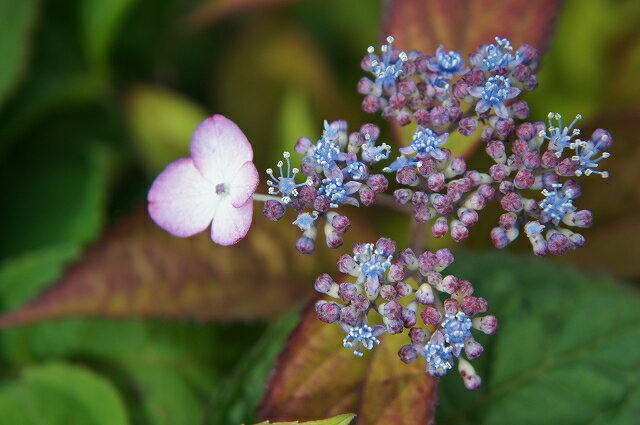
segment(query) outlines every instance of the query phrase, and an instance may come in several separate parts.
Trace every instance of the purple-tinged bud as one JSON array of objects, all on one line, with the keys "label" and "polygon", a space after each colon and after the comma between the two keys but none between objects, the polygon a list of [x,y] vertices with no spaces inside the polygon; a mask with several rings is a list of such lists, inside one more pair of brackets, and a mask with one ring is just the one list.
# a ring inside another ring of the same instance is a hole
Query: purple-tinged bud
[{"label": "purple-tinged bud", "polygon": [[541,161],[542,165],[546,168],[553,168],[557,166],[560,162],[560,157],[559,159],[556,155],[556,151],[551,149],[548,149],[542,156]]},{"label": "purple-tinged bud", "polygon": [[[479,217],[478,213],[474,210],[470,209],[463,209],[458,211],[459,218],[462,224],[467,227],[471,227],[477,223]],[[479,197],[483,200],[484,198]]]},{"label": "purple-tinged bud", "polygon": [[447,219],[444,217],[439,217],[434,223],[432,227],[432,235],[436,238],[441,238],[445,236],[448,232],[449,230]]},{"label": "purple-tinged bud", "polygon": [[376,194],[374,191],[367,187],[363,185],[360,189],[359,191],[360,199],[363,205],[368,207],[374,205],[376,202]]},{"label": "purple-tinged bud", "polygon": [[357,88],[358,93],[365,95],[371,94],[376,88],[375,83],[368,78],[367,77],[363,77],[358,81]]},{"label": "purple-tinged bud", "polygon": [[433,206],[439,214],[444,215],[449,214],[453,209],[453,202],[452,198],[448,195],[442,195],[437,193],[432,195],[431,202]]},{"label": "purple-tinged bud", "polygon": [[531,170],[532,170],[536,169],[540,167],[542,163],[541,157],[539,153],[535,151],[528,151],[524,154],[523,159],[523,163],[525,167]]},{"label": "purple-tinged bud", "polygon": [[425,325],[430,326],[434,326],[438,324],[441,320],[441,316],[437,309],[428,305],[420,314],[422,320]]},{"label": "purple-tinged bud", "polygon": [[396,299],[397,295],[395,288],[391,285],[388,284],[384,285],[380,288],[380,296],[384,299],[388,301],[392,301]]},{"label": "purple-tinged bud", "polygon": [[339,298],[344,301],[348,302],[354,299],[357,294],[357,289],[356,285],[349,283],[343,283],[339,285],[338,294]]},{"label": "purple-tinged bud", "polygon": [[328,293],[331,289],[331,288],[334,283],[333,279],[326,272],[317,277],[314,284],[314,288],[317,292],[324,293]]},{"label": "purple-tinged bud", "polygon": [[411,122],[411,114],[406,108],[397,112],[395,118],[396,122],[401,126],[405,126],[410,124]]},{"label": "purple-tinged bud", "polygon": [[301,212],[306,208],[306,204],[305,201],[299,198],[295,198],[290,204],[295,211],[300,213]]},{"label": "purple-tinged bud", "polygon": [[492,200],[496,195],[496,191],[495,189],[492,185],[484,183],[486,184],[481,184],[478,188],[478,193],[486,200]]},{"label": "purple-tinged bud", "polygon": [[507,165],[510,169],[515,170],[521,168],[523,164],[523,161],[521,157],[516,154],[512,154],[507,160]]},{"label": "purple-tinged bud", "polygon": [[380,108],[380,103],[379,98],[376,97],[371,95],[366,95],[368,96],[365,96],[362,102],[361,107],[364,112],[370,113],[372,114],[377,112]]},{"label": "purple-tinged bud", "polygon": [[430,190],[434,192],[438,192],[444,189],[446,179],[443,173],[435,173],[431,175],[430,175],[427,180],[427,185]]},{"label": "purple-tinged bud", "polygon": [[509,172],[508,168],[503,164],[495,164],[490,167],[489,172],[490,175],[492,179],[498,182],[503,180],[508,176]]},{"label": "purple-tinged bud", "polygon": [[499,221],[499,226],[505,230],[508,230],[512,228],[516,225],[517,221],[517,215],[513,213],[505,213],[500,216]]},{"label": "purple-tinged bud", "polygon": [[305,201],[305,202],[312,203],[314,202],[317,196],[317,189],[314,187],[307,185],[300,187],[299,194],[299,198]]},{"label": "purple-tinged bud", "polygon": [[496,227],[491,230],[490,235],[492,242],[496,248],[500,249],[505,248],[509,244],[509,240],[506,233],[505,229],[501,227]]},{"label": "purple-tinged bud", "polygon": [[354,308],[358,311],[366,311],[369,307],[370,303],[368,298],[362,294],[357,294],[353,299],[351,303]]},{"label": "purple-tinged bud", "polygon": [[342,234],[348,231],[351,225],[350,221],[347,216],[341,215],[337,215],[333,217],[332,221],[332,225],[335,230],[339,233]]},{"label": "purple-tinged bud", "polygon": [[483,346],[472,338],[467,338],[464,342],[464,348],[466,356],[469,360],[474,360],[480,357],[484,351]]},{"label": "purple-tinged bud", "polygon": [[429,197],[427,193],[423,192],[416,192],[413,194],[412,201],[413,205],[417,207],[422,207],[428,205],[429,201]]},{"label": "purple-tinged bud", "polygon": [[377,249],[382,251],[382,255],[386,257],[394,254],[396,250],[396,243],[393,239],[386,237],[382,237],[377,240],[375,245]]},{"label": "purple-tinged bud", "polygon": [[505,211],[514,212],[520,211],[522,208],[522,199],[517,193],[513,192],[508,192],[501,200],[501,206]]},{"label": "purple-tinged bud", "polygon": [[380,135],[380,127],[375,124],[369,123],[365,123],[367,124],[363,124],[360,128],[360,132],[364,135],[368,135],[369,136],[369,140],[374,141],[378,139]]},{"label": "purple-tinged bud", "polygon": [[397,282],[402,280],[405,276],[405,269],[403,265],[399,263],[394,263],[390,266],[389,270],[388,275],[387,277],[390,282]]},{"label": "purple-tinged bud", "polygon": [[349,145],[354,148],[358,148],[363,145],[366,141],[366,140],[363,134],[359,132],[352,132],[349,136]]},{"label": "purple-tinged bud", "polygon": [[427,333],[424,329],[415,327],[411,329],[410,329],[408,334],[412,344],[421,345],[425,345],[427,342],[429,337]]},{"label": "purple-tinged bud", "polygon": [[514,188],[514,186],[512,182],[508,181],[504,181],[500,183],[499,188],[498,188],[501,193],[506,194],[513,192]]},{"label": "purple-tinged bud", "polygon": [[414,114],[414,118],[416,121],[418,125],[424,126],[428,126],[429,124],[429,113],[427,110],[423,109],[418,109]]},{"label": "purple-tinged bud", "polygon": [[358,321],[358,315],[356,311],[353,307],[349,306],[341,309],[340,314],[340,320],[345,323],[351,326],[356,326],[356,325]]},{"label": "purple-tinged bud", "polygon": [[541,133],[539,132],[546,130],[547,127],[545,123],[541,121],[537,121],[533,123],[533,124],[536,136],[537,135]]},{"label": "purple-tinged bud", "polygon": [[481,379],[469,362],[461,358],[460,357],[458,365],[458,369],[460,374],[463,379],[465,387],[469,390],[475,390],[479,388],[481,384]]},{"label": "purple-tinged bud", "polygon": [[417,175],[416,171],[412,168],[408,167],[404,167],[397,171],[396,175],[396,179],[399,184],[410,186],[417,182]]},{"label": "purple-tinged bud", "polygon": [[537,88],[538,86],[538,79],[536,75],[532,74],[529,79],[524,82],[523,86],[526,90],[531,91]]},{"label": "purple-tinged bud", "polygon": [[530,112],[529,107],[527,102],[523,101],[518,101],[513,103],[510,107],[513,116],[517,119],[523,120],[528,118]]},{"label": "purple-tinged bud", "polygon": [[301,236],[296,242],[295,247],[300,253],[307,254],[312,254],[315,250],[315,245],[314,240],[309,237],[305,236]]},{"label": "purple-tinged bud", "polygon": [[567,213],[563,219],[563,222],[569,225],[582,228],[587,228],[593,226],[593,216],[591,210],[581,210],[574,213]]},{"label": "purple-tinged bud", "polygon": [[444,305],[445,313],[454,314],[461,310],[458,302],[456,299],[451,298],[444,300]]},{"label": "purple-tinged bud", "polygon": [[[468,280],[460,279],[458,281],[458,290],[457,290],[455,295],[458,297],[465,297],[470,296],[474,291],[474,287]],[[482,299],[486,304],[486,302],[487,301],[482,298]]]},{"label": "purple-tinged bud", "polygon": [[269,200],[264,203],[263,211],[263,215],[268,219],[272,221],[278,221],[284,216],[285,212],[285,208],[280,201],[273,200]]},{"label": "purple-tinged bud", "polygon": [[471,209],[476,210],[481,210],[485,208],[486,204],[486,199],[481,195],[479,191],[475,193],[474,193],[465,201],[464,206]]},{"label": "purple-tinged bud", "polygon": [[459,287],[459,279],[452,275],[448,275],[443,278],[441,283],[442,289],[445,293],[452,294],[456,293]]},{"label": "purple-tinged bud", "polygon": [[567,195],[571,191],[571,196],[569,196],[573,199],[580,197],[582,193],[582,189],[578,182],[575,180],[570,179],[565,182],[563,187],[562,188],[563,193]]},{"label": "purple-tinged bud", "polygon": [[481,69],[473,68],[463,76],[463,80],[471,87],[475,87],[477,86],[484,85],[485,81],[485,74]]},{"label": "purple-tinged bud", "polygon": [[526,169],[519,170],[514,179],[514,184],[516,188],[521,189],[525,189],[529,188],[533,185],[535,181],[535,177],[530,170]]},{"label": "purple-tinged bud", "polygon": [[435,268],[435,270],[439,271],[444,269],[454,262],[454,256],[448,248],[443,248],[437,251],[436,250],[436,255],[437,265]]},{"label": "purple-tinged bud", "polygon": [[413,214],[414,218],[417,223],[422,223],[426,222],[432,218],[433,217],[433,213],[431,209],[427,207],[419,206],[414,209]]},{"label": "purple-tinged bud", "polygon": [[306,174],[307,176],[312,177],[313,175],[317,175],[315,168],[317,165],[314,160],[310,157],[306,157],[302,159],[301,164],[301,169],[302,173]]},{"label": "purple-tinged bud", "polygon": [[501,138],[505,138],[509,136],[513,131],[515,127],[514,120],[510,118],[508,119],[498,119],[494,126],[496,131]]},{"label": "purple-tinged bud", "polygon": [[533,124],[527,122],[519,125],[516,130],[516,134],[518,138],[522,140],[527,141],[531,140],[536,135]]},{"label": "purple-tinged bud", "polygon": [[479,317],[472,319],[473,327],[479,330],[488,335],[494,335],[498,328],[498,322],[495,316],[491,315],[488,315],[483,317]]},{"label": "purple-tinged bud", "polygon": [[461,157],[456,157],[451,160],[447,169],[447,176],[451,177],[464,174],[467,168],[465,160]]},{"label": "purple-tinged bud", "polygon": [[398,82],[398,91],[402,94],[406,96],[409,96],[417,92],[417,87],[414,80],[411,78],[404,78]]},{"label": "purple-tinged bud", "polygon": [[408,267],[416,266],[417,268],[417,258],[414,252],[409,248],[407,248],[401,251],[400,251],[397,258],[398,258],[398,262]]},{"label": "purple-tinged bud", "polygon": [[529,150],[528,145],[528,144],[525,140],[519,139],[517,139],[512,142],[511,150],[512,149],[513,154],[520,156],[522,156]]},{"label": "purple-tinged bud", "polygon": [[[450,122],[455,122],[459,121],[463,114],[463,110],[459,107],[450,107],[452,108],[448,108]],[[452,99],[454,98],[449,98]]]},{"label": "purple-tinged bud", "polygon": [[469,95],[468,92],[469,85],[463,80],[458,80],[457,82],[453,84],[452,89],[452,91],[453,95],[457,97],[462,99]]},{"label": "purple-tinged bud", "polygon": [[406,100],[405,96],[399,93],[394,93],[389,99],[389,105],[393,108],[399,110],[403,108],[406,104]]},{"label": "purple-tinged bud", "polygon": [[387,332],[392,335],[402,333],[404,329],[404,325],[402,321],[398,318],[393,318],[383,317],[383,321],[387,329]]},{"label": "purple-tinged bud", "polygon": [[568,251],[571,247],[569,240],[565,235],[556,231],[549,231],[547,234],[547,245],[549,253],[556,255],[562,255]]},{"label": "purple-tinged bud", "polygon": [[441,106],[436,106],[430,111],[429,115],[431,123],[436,127],[441,127],[446,125],[449,123],[450,119],[447,109]]},{"label": "purple-tinged bud", "polygon": [[505,147],[503,142],[495,140],[488,142],[486,148],[486,153],[492,158],[498,162],[503,162],[506,160]]},{"label": "purple-tinged bud", "polygon": [[462,135],[467,137],[473,134],[476,130],[478,125],[478,121],[473,118],[464,118],[460,120],[458,127],[458,132]]},{"label": "purple-tinged bud", "polygon": [[315,307],[318,318],[322,321],[326,323],[333,323],[339,319],[340,315],[340,307],[337,303],[322,301],[323,300],[316,302]]},{"label": "purple-tinged bud", "polygon": [[401,361],[406,364],[410,364],[414,362],[418,357],[418,353],[415,348],[411,345],[406,345],[399,348],[398,355]]},{"label": "purple-tinged bud", "polygon": [[367,180],[367,184],[374,192],[379,193],[386,191],[389,183],[387,179],[384,175],[380,174],[374,174],[369,176]]},{"label": "purple-tinged bud", "polygon": [[416,325],[417,321],[416,315],[416,311],[413,310],[408,308],[404,308],[406,309],[403,309],[401,315],[403,323],[405,328],[411,328]]},{"label": "purple-tinged bud", "polygon": [[462,241],[467,239],[469,235],[469,231],[467,227],[460,222],[456,220],[452,221],[451,236],[454,241],[458,243]]},{"label": "purple-tinged bud", "polygon": [[513,71],[513,76],[518,80],[522,82],[526,81],[531,77],[532,73],[531,69],[528,66],[524,64],[518,64]]},{"label": "purple-tinged bud", "polygon": [[470,170],[466,172],[465,171],[464,176],[471,182],[471,186],[476,186],[480,184],[483,181],[484,175],[479,172],[480,171],[474,170]]},{"label": "purple-tinged bud", "polygon": [[405,282],[399,282],[396,284],[396,288],[397,296],[400,298],[410,295],[413,291],[413,290],[410,285]]},{"label": "purple-tinged bud", "polygon": [[569,240],[572,249],[577,249],[582,247],[586,241],[586,239],[580,234],[572,232],[571,231],[567,229],[563,229],[562,232]]},{"label": "purple-tinged bud", "polygon": [[331,202],[329,198],[325,195],[321,195],[316,197],[314,201],[314,209],[319,212],[323,213],[329,211]]},{"label": "purple-tinged bud", "polygon": [[327,247],[331,249],[335,249],[341,246],[344,242],[344,240],[342,236],[338,232],[333,231],[326,233],[326,238],[325,236]]},{"label": "purple-tinged bud", "polygon": [[482,131],[481,135],[481,139],[484,141],[488,141],[493,139],[495,135],[495,132],[493,128],[489,126],[485,126]]},{"label": "purple-tinged bud", "polygon": [[378,295],[380,287],[380,282],[377,278],[375,279],[367,279],[365,282],[364,289],[365,293],[369,299],[375,299]]},{"label": "purple-tinged bud", "polygon": [[613,143],[613,138],[609,132],[603,129],[597,128],[593,133],[590,139],[594,146],[594,147],[599,144],[598,151],[602,151],[607,149],[611,147]]},{"label": "purple-tinged bud", "polygon": [[306,155],[313,146],[313,144],[309,138],[305,137],[302,137],[297,140],[294,149],[297,153],[302,155]]},{"label": "purple-tinged bud", "polygon": [[409,189],[398,189],[393,192],[393,198],[396,203],[402,205],[406,204],[411,198],[413,192]]},{"label": "purple-tinged bud", "polygon": [[436,170],[437,166],[435,162],[430,158],[426,159],[421,157],[419,160],[418,172],[422,175],[424,176],[428,176],[430,175]]},{"label": "purple-tinged bud", "polygon": [[424,282],[418,289],[415,294],[415,299],[418,303],[426,305],[432,304],[435,300],[433,290],[430,284]]},{"label": "purple-tinged bud", "polygon": [[556,171],[559,175],[564,176],[572,176],[576,175],[576,171],[578,170],[580,165],[578,161],[574,161],[572,158],[566,158],[560,162],[560,164],[556,167]]},{"label": "purple-tinged bud", "polygon": [[524,64],[532,64],[538,62],[539,54],[537,49],[531,45],[527,44],[522,44],[518,50],[518,54]]},{"label": "purple-tinged bud", "polygon": [[437,264],[437,258],[436,254],[429,251],[426,251],[418,257],[418,262],[419,268],[422,274],[426,274],[430,271],[432,271]]},{"label": "purple-tinged bud", "polygon": [[486,312],[488,308],[488,304],[486,300],[487,299],[470,296],[465,296],[462,301],[460,305],[463,312],[469,316],[476,315],[474,314]]},{"label": "purple-tinged bud", "polygon": [[337,263],[338,270],[342,273],[349,274],[356,267],[356,263],[352,257],[347,254],[343,254],[338,258]]}]

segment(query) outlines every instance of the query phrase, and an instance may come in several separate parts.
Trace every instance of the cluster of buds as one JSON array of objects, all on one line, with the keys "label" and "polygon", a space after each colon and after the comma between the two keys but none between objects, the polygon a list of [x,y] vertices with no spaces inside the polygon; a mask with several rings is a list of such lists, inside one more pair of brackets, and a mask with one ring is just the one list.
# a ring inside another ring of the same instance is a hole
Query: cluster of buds
[{"label": "cluster of buds", "polygon": [[376,194],[387,190],[389,183],[384,175],[371,173],[372,168],[379,162],[388,159],[391,148],[387,143],[376,143],[380,135],[380,128],[373,124],[364,124],[359,131],[348,133],[347,122],[340,120],[329,123],[325,121],[323,135],[316,143],[305,137],[299,139],[295,146],[295,152],[303,156],[300,169],[307,177],[305,183],[295,183],[295,177],[299,170],[294,168],[291,174],[289,166],[289,155],[286,151],[284,155],[287,162],[287,173],[283,172],[282,163],[278,163],[280,170],[280,176],[276,178],[270,168],[267,173],[272,177],[268,182],[271,195],[280,195],[280,199],[272,199],[265,202],[263,212],[266,217],[274,221],[280,220],[288,208],[292,208],[299,214],[294,222],[303,233],[296,243],[296,247],[301,253],[310,254],[314,252],[319,223],[324,221],[324,232],[327,246],[335,249],[343,244],[343,234],[350,228],[350,222],[347,217],[332,211],[343,205],[359,206],[361,204],[369,207],[375,203]]},{"label": "cluster of buds", "polygon": [[[477,316],[487,311],[487,301],[483,298],[473,296],[474,288],[469,281],[441,273],[455,260],[449,249],[442,249],[435,252],[426,251],[417,256],[410,248],[396,254],[396,243],[391,239],[382,237],[374,244],[359,244],[354,247],[353,256],[344,253],[338,260],[338,271],[350,277],[345,282],[337,283],[326,273],[319,276],[315,282],[315,290],[336,300],[329,301],[323,300],[317,302],[316,309],[319,319],[327,323],[339,323],[347,335],[343,341],[344,347],[354,351],[355,356],[363,356],[363,349],[370,350],[381,341],[377,338],[383,333],[400,334],[406,329],[411,343],[401,348],[398,354],[402,362],[411,363],[420,355],[426,359],[428,373],[437,377],[442,376],[454,366],[454,360],[459,358],[458,367],[468,389],[476,389],[480,384],[480,379],[469,362],[461,358],[462,352],[470,361],[479,358],[484,348],[472,337],[472,327],[490,335],[497,330],[497,320],[493,315]],[[369,326],[369,320],[381,323],[375,326]]]}]

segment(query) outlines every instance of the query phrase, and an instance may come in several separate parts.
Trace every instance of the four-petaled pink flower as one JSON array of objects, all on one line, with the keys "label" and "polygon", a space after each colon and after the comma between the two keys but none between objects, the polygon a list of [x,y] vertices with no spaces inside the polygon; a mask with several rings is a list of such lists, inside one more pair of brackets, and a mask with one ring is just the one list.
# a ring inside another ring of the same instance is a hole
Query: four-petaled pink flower
[{"label": "four-petaled pink flower", "polygon": [[154,222],[169,233],[179,237],[189,237],[204,230],[211,224],[211,237],[214,242],[224,246],[235,244],[246,235],[251,224],[253,211],[252,198],[258,183],[258,173],[253,162],[253,150],[247,138],[234,122],[221,115],[214,115],[201,123],[195,130],[191,139],[190,150],[191,157],[179,159],[168,165],[155,179],[148,194],[148,211]]}]

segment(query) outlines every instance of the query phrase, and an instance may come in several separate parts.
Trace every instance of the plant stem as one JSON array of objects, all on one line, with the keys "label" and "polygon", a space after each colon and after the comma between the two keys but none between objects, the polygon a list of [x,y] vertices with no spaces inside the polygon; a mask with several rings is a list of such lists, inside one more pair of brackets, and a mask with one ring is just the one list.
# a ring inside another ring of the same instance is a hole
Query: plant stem
[{"label": "plant stem", "polygon": [[281,198],[277,196],[263,194],[255,193],[253,195],[253,199],[254,201],[265,202],[269,200],[274,200],[279,201],[282,199]]}]

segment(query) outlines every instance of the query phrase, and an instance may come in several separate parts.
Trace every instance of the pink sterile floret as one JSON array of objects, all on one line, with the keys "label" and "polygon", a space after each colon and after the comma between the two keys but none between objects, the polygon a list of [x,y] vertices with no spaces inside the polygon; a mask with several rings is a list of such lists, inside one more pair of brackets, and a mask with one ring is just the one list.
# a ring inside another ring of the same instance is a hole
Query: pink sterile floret
[{"label": "pink sterile floret", "polygon": [[252,161],[253,157],[252,147],[246,137],[236,124],[222,115],[214,115],[201,123],[194,131],[190,144],[190,158],[179,159],[168,165],[155,179],[148,194],[148,210],[151,217],[156,224],[168,232],[179,237],[189,237],[204,230],[211,224],[211,237],[214,242],[224,246],[235,244],[246,235],[251,224],[253,211],[252,198],[258,183],[258,173]]}]

